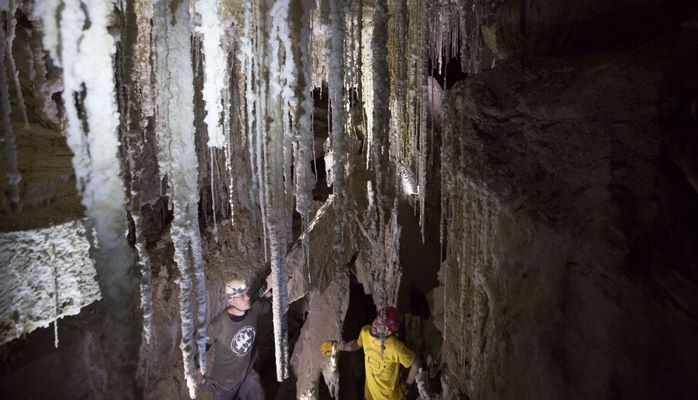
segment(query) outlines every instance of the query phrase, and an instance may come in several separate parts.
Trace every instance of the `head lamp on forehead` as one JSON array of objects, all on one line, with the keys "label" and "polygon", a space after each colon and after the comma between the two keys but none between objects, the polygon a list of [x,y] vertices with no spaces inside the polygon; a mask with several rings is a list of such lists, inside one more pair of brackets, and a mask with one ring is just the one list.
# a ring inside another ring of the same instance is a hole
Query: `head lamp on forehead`
[{"label": "head lamp on forehead", "polygon": [[225,292],[228,297],[238,297],[248,291],[248,287],[245,281],[239,278],[235,278],[227,282],[225,286]]}]

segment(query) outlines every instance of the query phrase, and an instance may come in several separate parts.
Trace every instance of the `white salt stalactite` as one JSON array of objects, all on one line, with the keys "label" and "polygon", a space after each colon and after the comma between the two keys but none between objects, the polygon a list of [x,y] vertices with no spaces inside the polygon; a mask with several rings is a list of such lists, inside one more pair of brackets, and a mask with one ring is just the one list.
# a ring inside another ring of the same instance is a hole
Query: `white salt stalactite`
[{"label": "white salt stalactite", "polygon": [[374,130],[373,123],[374,110],[373,87],[373,60],[374,56],[373,45],[373,15],[370,9],[366,13],[362,13],[361,58],[361,96],[364,106],[365,121],[363,125],[365,136],[364,152],[366,155],[366,169],[372,168],[373,163],[373,146],[374,142],[373,135]]},{"label": "white salt stalactite", "polygon": [[18,71],[15,62],[13,52],[17,20],[16,22],[15,14],[18,8],[17,0],[9,0],[9,7],[6,16],[7,34],[5,40],[5,44],[7,51],[6,55],[7,59],[7,64],[9,68],[9,73],[12,78],[17,98],[17,104],[25,128],[29,127],[26,108],[20,83]]},{"label": "white salt stalactite", "polygon": [[[345,190],[345,166],[346,162],[345,147],[345,124],[346,120],[344,92],[345,86],[344,75],[345,5],[345,0],[330,1],[330,13],[331,33],[329,57],[328,82],[329,101],[331,112],[331,131],[330,135],[332,148],[332,170],[333,182],[332,186],[335,197],[334,209],[335,219],[333,246],[335,257],[335,280],[342,279],[348,273],[345,265],[341,260],[344,252],[342,235],[345,224],[345,209],[347,202]],[[342,326],[344,314],[342,310],[343,300],[347,294],[344,288],[340,286],[338,308],[336,314],[337,326]],[[334,379],[329,380],[336,383],[332,385],[334,398],[338,398],[339,390],[339,375],[335,366],[331,372]],[[337,341],[341,341],[341,331]]]},{"label": "white salt stalactite", "polygon": [[[44,41],[55,63],[63,66],[63,99],[68,123],[66,131],[67,141],[74,155],[73,162],[78,190],[82,195],[82,200],[90,225],[96,232],[95,256],[101,291],[107,305],[112,311],[109,316],[114,322],[114,349],[108,352],[111,371],[119,371],[109,376],[108,384],[115,398],[133,398],[135,385],[133,376],[122,372],[136,366],[137,344],[132,331],[135,326],[130,310],[134,289],[128,271],[133,262],[133,255],[124,234],[127,230],[126,215],[123,207],[125,203],[125,188],[120,176],[118,129],[119,119],[115,101],[113,59],[115,48],[114,40],[107,30],[112,4],[105,0],[91,0],[80,3],[67,1],[59,11],[57,2],[39,2],[34,12],[43,19],[46,28]],[[61,42],[58,48],[59,25]]]},{"label": "white salt stalactite", "polygon": [[204,62],[204,79],[202,95],[207,113],[204,120],[207,126],[208,138],[207,147],[222,148],[225,144],[225,139],[221,122],[221,115],[224,111],[222,101],[222,92],[227,84],[227,64],[225,54],[223,22],[220,17],[221,11],[221,0],[195,0],[194,9],[200,16],[201,25],[196,28],[196,32],[202,35]]},{"label": "white salt stalactite", "polygon": [[[230,217],[232,225],[235,225],[235,205],[234,194],[236,191],[235,182],[235,173],[233,170],[232,156],[233,158],[233,142],[231,136],[231,119],[230,115],[232,111],[231,94],[232,86],[226,82],[226,87],[224,93],[224,97],[223,101],[224,105],[224,110],[223,133],[225,140],[224,154],[225,160],[225,174],[228,180],[228,204],[230,208]],[[233,69],[232,63],[234,59],[230,58],[229,69]]]},{"label": "white salt stalactite", "polygon": [[[292,43],[291,32],[289,21],[289,2],[277,2],[272,9],[273,28],[276,32],[280,46],[278,53],[280,58],[278,66],[278,83],[280,87],[282,133],[283,143],[283,163],[284,191],[286,200],[284,208],[285,213],[284,220],[291,221],[293,217],[294,194],[295,186],[293,182],[292,170],[294,163],[294,134],[291,123],[298,119],[298,99],[294,91],[298,78],[298,69],[294,55]],[[288,238],[292,238],[292,224],[288,222]]]},{"label": "white salt stalactite", "polygon": [[136,15],[137,33],[135,48],[135,63],[134,61],[136,91],[140,96],[140,127],[144,132],[148,122],[148,118],[153,116],[155,107],[154,101],[155,91],[151,82],[152,72],[151,58],[152,52],[152,28],[151,21],[154,13],[152,0],[136,0],[134,3],[134,10]]},{"label": "white salt stalactite", "polygon": [[[261,199],[260,189],[262,177],[258,170],[259,166],[258,159],[260,152],[257,139],[257,125],[261,122],[255,119],[255,115],[258,105],[258,74],[259,60],[257,59],[256,4],[252,2],[245,2],[244,5],[242,34],[239,40],[240,44],[240,49],[238,53],[238,59],[241,65],[241,69],[244,74],[244,102],[240,105],[245,108],[243,115],[245,115],[245,125],[247,137],[248,159],[249,157],[251,179],[249,191],[250,203],[254,204]],[[267,258],[267,247],[265,227],[263,224],[264,238],[265,261]]]},{"label": "white salt stalactite", "polygon": [[[4,159],[6,174],[9,185],[9,199],[14,209],[19,209],[20,200],[19,189],[19,183],[22,177],[17,166],[16,137],[13,132],[11,117],[11,107],[10,103],[7,76],[7,72],[5,66],[5,57],[8,56],[6,47],[3,44],[0,49],[0,103],[2,110],[2,124],[4,133],[3,137],[4,147]],[[5,44],[5,31],[0,26],[0,43]]]},{"label": "white salt stalactite", "polygon": [[211,205],[212,209],[213,229],[213,234],[216,241],[218,240],[218,227],[217,220],[216,193],[216,189],[214,175],[215,173],[214,164],[216,156],[215,148],[209,148],[209,155],[210,161],[209,165],[210,185]]},{"label": "white salt stalactite", "polygon": [[305,265],[306,287],[311,283],[310,268],[309,236],[308,232],[310,207],[312,200],[312,190],[316,182],[315,178],[311,170],[311,162],[313,162],[314,142],[312,119],[314,106],[311,83],[312,78],[311,71],[310,47],[311,33],[311,17],[315,4],[314,0],[303,0],[299,24],[299,44],[295,48],[295,56],[298,60],[298,70],[303,71],[299,74],[295,94],[301,98],[294,122],[297,146],[296,145],[294,170],[295,174],[295,195],[296,209],[301,216],[302,230],[301,240],[306,262]]},{"label": "white salt stalactite", "polygon": [[391,215],[387,232],[386,231],[384,246],[384,253],[386,254],[385,273],[386,289],[385,300],[387,305],[398,305],[398,296],[402,274],[400,264],[400,256],[399,258],[401,229],[398,223],[397,201],[396,199],[391,210]]},{"label": "white salt stalactite", "polygon": [[131,216],[134,223],[135,242],[141,274],[140,291],[140,304],[143,314],[143,332],[144,340],[149,344],[152,337],[152,319],[153,315],[152,302],[152,267],[149,254],[146,249],[146,242],[143,232],[142,216],[140,211],[142,195],[141,179],[143,167],[141,159],[149,118],[153,118],[155,107],[154,103],[155,89],[152,84],[152,68],[151,64],[152,46],[152,29],[151,20],[153,16],[153,5],[151,0],[138,0],[133,4],[136,17],[137,32],[135,48],[134,77],[135,91],[139,97],[139,121],[140,137],[132,137],[128,143],[127,163],[131,171],[131,189],[132,203]]},{"label": "white salt stalactite", "polygon": [[266,34],[267,42],[262,52],[269,77],[265,83],[268,87],[268,92],[262,84],[262,98],[266,104],[267,117],[262,123],[259,140],[263,142],[264,170],[264,197],[263,208],[267,221],[266,228],[269,245],[272,274],[273,300],[273,321],[277,380],[282,381],[288,377],[288,327],[287,323],[288,303],[288,272],[285,258],[289,236],[291,219],[287,212],[288,196],[284,180],[286,143],[285,119],[282,114],[289,109],[284,105],[283,94],[284,86],[290,75],[284,71],[283,50],[288,39],[288,1],[276,1],[271,8],[268,19],[262,22],[259,30]]},{"label": "white salt stalactite", "polygon": [[[255,125],[255,149],[256,173],[259,183],[258,195],[264,241],[265,261],[270,260],[270,240],[269,233],[271,229],[269,222],[270,216],[267,197],[269,193],[268,186],[274,184],[266,181],[269,176],[266,171],[272,167],[267,165],[267,148],[269,144],[266,137],[268,125],[267,117],[268,97],[269,86],[268,69],[269,59],[265,56],[267,51],[273,52],[267,49],[267,42],[270,38],[270,29],[269,24],[266,20],[267,3],[261,4],[255,3],[254,22],[250,27],[255,36],[255,46],[256,60],[252,86],[256,89],[254,110],[256,116]],[[278,118],[273,120],[278,124]],[[263,79],[264,75],[268,79]],[[262,5],[266,8],[261,9]]]},{"label": "white salt stalactite", "polygon": [[385,215],[391,204],[390,194],[390,166],[388,160],[389,145],[388,129],[391,120],[390,115],[389,102],[390,96],[389,71],[387,59],[386,39],[388,35],[388,25],[387,4],[386,0],[377,0],[374,7],[373,24],[373,31],[371,47],[373,54],[372,62],[373,118],[373,129],[371,149],[372,167],[375,172],[379,231],[383,229],[381,225],[386,220]]},{"label": "white salt stalactite", "polygon": [[[58,274],[59,263],[56,262],[55,258],[56,251],[54,243],[49,248],[49,262],[52,267],[52,269],[54,280],[54,319],[53,323],[54,327],[54,348],[58,348],[59,344],[58,329],[58,321],[60,312],[59,310],[60,306],[59,295],[59,272]],[[46,240],[49,241],[48,237]]]},{"label": "white salt stalactite", "polygon": [[152,286],[152,267],[149,255],[146,249],[146,242],[143,233],[143,227],[140,212],[131,214],[134,221],[134,228],[136,240],[135,245],[138,255],[141,272],[140,297],[140,303],[143,314],[143,332],[146,343],[150,344],[153,332],[152,325],[153,310],[152,305],[152,297],[153,293]]},{"label": "white salt stalactite", "polygon": [[331,45],[329,61],[329,82],[328,87],[331,106],[331,139],[333,159],[332,174],[334,179],[333,186],[333,191],[336,195],[335,208],[336,219],[334,231],[334,241],[335,253],[339,259],[341,252],[341,238],[343,226],[345,199],[346,195],[344,191],[344,171],[346,159],[344,145],[344,136],[345,118],[343,105],[344,73],[343,63],[344,45],[344,1],[337,0],[330,2],[331,36]]},{"label": "white salt stalactite", "polygon": [[[178,279],[180,312],[182,336],[180,343],[184,366],[184,374],[191,399],[195,398],[196,388],[194,376],[196,372],[194,357],[198,350],[200,370],[206,372],[205,346],[206,342],[206,299],[202,249],[198,218],[198,198],[197,155],[195,150],[193,101],[194,95],[192,63],[181,61],[191,59],[191,49],[188,6],[181,2],[173,10],[168,1],[163,0],[156,3],[157,58],[158,62],[156,75],[158,91],[157,101],[158,162],[161,174],[166,174],[169,181],[168,194],[171,200],[174,216],[171,227],[171,235],[175,251],[174,258],[180,273]],[[196,305],[192,303],[192,296],[196,297]],[[195,326],[197,335],[195,341],[194,334]]]}]

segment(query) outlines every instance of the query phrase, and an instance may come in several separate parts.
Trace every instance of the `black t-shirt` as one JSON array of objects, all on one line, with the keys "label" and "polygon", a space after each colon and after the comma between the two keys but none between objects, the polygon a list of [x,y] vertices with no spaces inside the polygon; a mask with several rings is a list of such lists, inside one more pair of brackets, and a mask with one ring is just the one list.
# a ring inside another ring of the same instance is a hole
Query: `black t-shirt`
[{"label": "black t-shirt", "polygon": [[219,313],[210,323],[208,332],[209,344],[213,344],[215,351],[214,362],[211,371],[210,379],[220,387],[226,390],[231,390],[241,382],[253,366],[257,356],[255,343],[257,338],[258,322],[260,315],[268,313],[272,307],[268,300],[261,300],[254,303],[242,318],[231,318],[226,309]]}]

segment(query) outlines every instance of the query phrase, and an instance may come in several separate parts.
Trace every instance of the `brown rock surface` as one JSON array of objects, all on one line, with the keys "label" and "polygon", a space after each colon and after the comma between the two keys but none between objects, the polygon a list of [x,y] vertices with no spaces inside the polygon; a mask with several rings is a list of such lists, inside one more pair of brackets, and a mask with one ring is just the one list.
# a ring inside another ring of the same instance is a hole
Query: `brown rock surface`
[{"label": "brown rock surface", "polygon": [[[442,184],[447,192],[446,223],[453,227],[440,277],[447,285],[435,293],[436,300],[446,304],[446,341],[442,355],[450,387],[473,399],[532,398],[548,399],[633,398],[693,398],[697,393],[693,375],[698,369],[696,295],[686,295],[696,283],[659,256],[647,261],[636,255],[640,238],[647,234],[661,241],[662,231],[671,229],[671,221],[664,220],[669,206],[659,201],[665,189],[656,184],[662,175],[660,141],[662,136],[657,111],[658,93],[667,76],[665,71],[684,62],[687,54],[697,55],[695,31],[641,50],[613,55],[530,60],[524,65],[512,62],[463,81],[446,95]],[[653,296],[661,284],[667,296],[682,299],[683,307]],[[646,252],[663,252],[660,243],[643,242]],[[436,327],[444,326],[443,312],[437,319]],[[669,368],[672,372],[662,371],[657,365]]]}]

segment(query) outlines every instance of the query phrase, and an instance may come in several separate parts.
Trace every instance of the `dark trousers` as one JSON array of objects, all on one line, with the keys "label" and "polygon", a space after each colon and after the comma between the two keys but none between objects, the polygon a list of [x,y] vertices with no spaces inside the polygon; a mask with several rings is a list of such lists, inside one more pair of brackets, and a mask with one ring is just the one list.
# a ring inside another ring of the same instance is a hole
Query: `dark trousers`
[{"label": "dark trousers", "polygon": [[207,381],[201,386],[203,386],[214,393],[214,400],[233,400],[237,398],[241,400],[264,400],[265,398],[264,392],[261,384],[260,377],[257,371],[252,368],[243,381],[238,385],[230,390],[226,390],[220,387],[213,382]]}]

